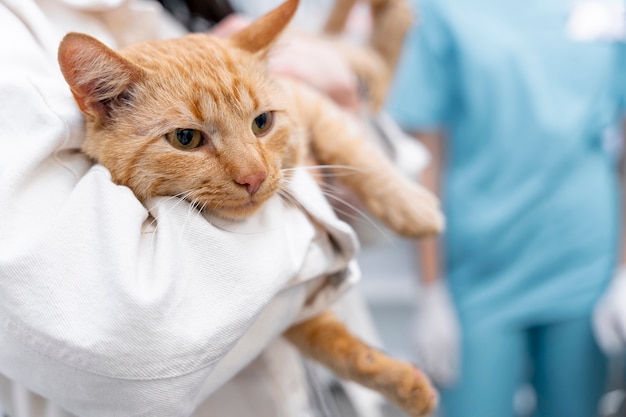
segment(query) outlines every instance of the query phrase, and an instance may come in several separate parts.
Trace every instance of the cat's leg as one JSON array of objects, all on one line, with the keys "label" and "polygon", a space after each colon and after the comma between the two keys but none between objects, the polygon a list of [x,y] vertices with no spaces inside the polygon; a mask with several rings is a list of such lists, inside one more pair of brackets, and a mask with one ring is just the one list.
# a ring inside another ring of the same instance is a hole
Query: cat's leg
[{"label": "cat's leg", "polygon": [[365,139],[364,133],[359,123],[353,117],[342,110],[320,93],[305,85],[285,80],[286,90],[293,94],[299,122],[309,133],[309,147],[312,155],[317,164],[331,166],[331,171],[336,172],[336,180],[354,192],[370,213],[399,235],[413,238],[436,234],[443,229],[444,221],[437,198],[428,190],[403,176],[379,148]]},{"label": "cat's leg", "polygon": [[346,22],[353,6],[357,0],[335,0],[333,7],[325,24],[324,29],[325,33],[334,35],[339,34],[345,29]]},{"label": "cat's leg", "polygon": [[370,4],[373,24],[372,31],[369,42],[370,47],[378,53],[383,59],[390,74],[394,72],[403,47],[406,34],[414,22],[415,15],[408,0],[370,0]]},{"label": "cat's leg", "polygon": [[351,67],[362,83],[365,97],[372,111],[376,112],[381,109],[385,101],[402,48],[406,34],[413,23],[413,12],[408,0],[369,0],[372,20],[371,32],[367,43],[361,44],[343,41],[341,37],[336,37],[344,28],[350,9],[354,6],[355,0],[337,0],[324,29],[326,34],[331,35]]},{"label": "cat's leg", "polygon": [[[325,163],[329,165],[352,166],[359,171],[351,173],[338,169],[336,180],[344,186],[355,192],[357,196],[368,212],[381,221],[398,235],[410,238],[418,238],[439,234],[444,228],[444,219],[439,207],[439,202],[431,192],[415,182],[411,181],[395,171],[395,167],[389,162],[380,160],[384,158],[379,149],[374,149],[372,144],[363,144],[352,147],[354,155],[347,159],[328,158]],[[363,157],[364,161],[376,157],[379,161],[370,163],[360,164],[356,163],[357,157]]]},{"label": "cat's leg", "polygon": [[389,400],[413,417],[428,416],[437,405],[437,396],[436,392],[424,374],[411,364],[394,359],[367,345],[351,334],[345,326],[330,312],[323,313],[286,330],[285,337],[304,355],[320,363],[332,371],[340,378],[353,381],[379,392]]}]

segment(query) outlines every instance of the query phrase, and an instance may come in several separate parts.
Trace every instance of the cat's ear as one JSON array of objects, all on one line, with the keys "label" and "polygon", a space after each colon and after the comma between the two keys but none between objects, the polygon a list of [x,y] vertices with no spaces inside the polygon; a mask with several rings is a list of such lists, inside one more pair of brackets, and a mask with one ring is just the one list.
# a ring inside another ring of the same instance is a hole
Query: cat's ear
[{"label": "cat's ear", "polygon": [[298,7],[299,0],[287,0],[286,2],[261,17],[240,31],[230,37],[231,41],[239,48],[254,53],[265,54],[290,22]]},{"label": "cat's ear", "polygon": [[111,102],[126,91],[131,85],[143,76],[143,70],[122,57],[117,53],[93,37],[78,33],[69,33],[62,39],[58,53],[58,59],[61,70],[81,111],[86,115],[100,121],[104,120],[108,114]]}]

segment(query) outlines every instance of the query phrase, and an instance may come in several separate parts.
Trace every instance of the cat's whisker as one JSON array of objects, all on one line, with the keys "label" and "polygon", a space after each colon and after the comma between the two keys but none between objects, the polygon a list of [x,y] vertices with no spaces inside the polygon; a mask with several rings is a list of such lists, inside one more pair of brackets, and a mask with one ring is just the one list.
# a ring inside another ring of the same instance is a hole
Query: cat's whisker
[{"label": "cat's whisker", "polygon": [[334,210],[339,213],[352,220],[367,224],[375,229],[383,238],[389,242],[393,242],[388,233],[380,226],[365,212],[356,206],[328,191],[322,190],[322,194],[327,198],[339,203],[352,211],[352,212],[339,208],[336,204],[332,204]]},{"label": "cat's whisker", "polygon": [[[173,206],[168,209],[165,213],[166,214],[170,212],[178,206],[181,202],[186,200],[193,192],[192,190],[188,191],[184,191],[177,194],[173,196],[169,197],[155,205],[152,209],[153,210],[168,202],[173,199],[179,199]],[[154,247],[154,240],[158,230],[159,225],[158,218],[160,216],[153,216],[153,220],[149,223],[148,227],[151,227],[154,223],[155,227],[152,232],[152,236],[151,243],[152,247]]]},{"label": "cat's whisker", "polygon": [[325,165],[319,164],[315,165],[305,165],[296,167],[288,168],[281,168],[281,171],[285,172],[296,171],[304,169],[306,170],[319,169],[343,169],[353,171],[363,171],[363,169],[356,167],[347,165],[343,165],[327,164]]},{"label": "cat's whisker", "polygon": [[[173,209],[192,193],[192,191],[185,191],[187,192],[182,192],[177,194],[173,196],[168,197],[162,201],[150,208],[153,210],[167,203],[171,200],[176,199],[178,200],[173,206],[169,208],[167,212],[171,211]],[[157,217],[156,216],[151,224],[156,221],[157,221]]]},{"label": "cat's whisker", "polygon": [[281,189],[276,193],[285,201],[286,201],[297,208],[302,211],[305,211],[304,207],[301,204],[293,195],[288,189]]},{"label": "cat's whisker", "polygon": [[169,201],[177,198],[181,195],[179,194],[183,194],[185,193],[181,193],[174,196],[169,196],[155,205],[150,207],[149,210],[151,211],[158,208]]},{"label": "cat's whisker", "polygon": [[320,171],[315,174],[323,177],[333,177],[350,175],[359,174],[366,172],[370,172],[374,170],[374,168],[361,168],[352,166],[344,165],[309,165],[293,168],[282,168],[280,172],[286,173],[290,173],[299,170],[303,169],[309,171]]},{"label": "cat's whisker", "polygon": [[343,195],[347,195],[349,194],[347,190],[342,186],[330,183],[323,183],[317,185],[324,191],[335,193],[335,196]]},{"label": "cat's whisker", "polygon": [[[278,194],[287,199],[294,204],[300,205],[299,204],[296,199],[290,191],[289,187],[292,183],[291,178],[284,178],[282,183],[282,187],[279,189]],[[323,183],[318,183],[318,187],[320,188],[322,192],[332,192],[338,195],[342,195],[346,193],[342,187],[325,182],[321,182]]]},{"label": "cat's whisker", "polygon": [[188,198],[184,198],[188,201],[187,214],[185,220],[182,227],[182,233],[184,234],[189,221],[189,218],[194,210],[197,210],[197,202],[195,199],[189,200],[186,199]]},{"label": "cat's whisker", "polygon": [[206,209],[209,204],[209,200],[205,200],[201,207],[200,205],[199,211],[207,222],[214,227],[219,229],[212,220],[211,216],[207,215],[207,211]]},{"label": "cat's whisker", "polygon": [[[179,193],[172,196],[169,196],[155,205],[151,207],[151,211],[158,208],[164,204],[170,201],[170,200],[180,198],[178,199],[183,200],[189,196],[192,192],[193,191],[184,191]],[[149,224],[148,226],[152,226],[157,220],[157,218],[153,216],[153,219]],[[172,208],[176,206],[175,204]],[[157,226],[158,228],[158,223]]]},{"label": "cat's whisker", "polygon": [[[334,201],[347,208],[347,209],[338,208],[338,204],[331,204],[335,212],[340,214],[349,219],[367,224],[372,227],[388,242],[392,242],[391,236],[364,211],[340,197],[336,194],[345,194],[344,188],[326,183],[324,183],[319,185],[321,192],[326,198]],[[307,211],[299,202],[296,197],[292,194],[288,188],[284,187],[279,190],[277,194],[286,201],[290,203],[302,211]],[[286,180],[285,184],[290,183]]]},{"label": "cat's whisker", "polygon": [[[209,193],[200,191],[196,196],[195,200],[194,200],[196,208],[200,213],[203,213],[204,217],[211,225],[220,230],[229,231],[218,226],[212,221],[210,213],[217,213],[220,206],[221,201],[217,200],[215,200],[215,193],[211,192]],[[200,199],[204,201],[200,207],[198,207],[197,202]],[[226,201],[228,199],[223,196],[222,201]],[[212,198],[202,198],[205,196],[209,196]]]}]

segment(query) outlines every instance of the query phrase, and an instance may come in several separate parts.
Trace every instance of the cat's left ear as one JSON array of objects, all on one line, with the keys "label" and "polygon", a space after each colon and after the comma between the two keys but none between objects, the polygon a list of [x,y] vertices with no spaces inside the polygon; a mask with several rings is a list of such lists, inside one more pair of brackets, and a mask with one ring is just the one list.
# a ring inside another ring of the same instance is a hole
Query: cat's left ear
[{"label": "cat's left ear", "polygon": [[70,87],[78,106],[85,115],[97,121],[103,121],[107,118],[115,98],[119,97],[136,81],[143,77],[144,71],[96,39],[88,35],[77,33],[69,33],[62,39],[58,53],[58,59],[61,70]]},{"label": "cat's left ear", "polygon": [[288,0],[281,5],[253,22],[248,26],[231,36],[230,39],[236,47],[254,53],[265,55],[269,49],[278,38],[283,31],[290,23],[298,7],[299,0]]}]

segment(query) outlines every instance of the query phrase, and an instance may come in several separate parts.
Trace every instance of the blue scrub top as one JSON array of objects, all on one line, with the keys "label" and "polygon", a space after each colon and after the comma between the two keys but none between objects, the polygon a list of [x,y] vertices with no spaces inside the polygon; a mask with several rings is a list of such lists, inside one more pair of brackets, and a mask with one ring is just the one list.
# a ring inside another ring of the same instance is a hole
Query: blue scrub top
[{"label": "blue scrub top", "polygon": [[409,35],[387,108],[407,131],[424,131],[442,127],[448,132],[442,197],[448,225],[444,236],[445,272],[462,318],[491,320],[520,320],[532,323],[587,315],[609,280],[616,260],[618,235],[618,191],[611,140],[619,132],[626,78],[624,43],[601,36],[583,41],[573,40],[566,30],[574,2],[562,0],[423,0],[415,4],[420,23]]}]

